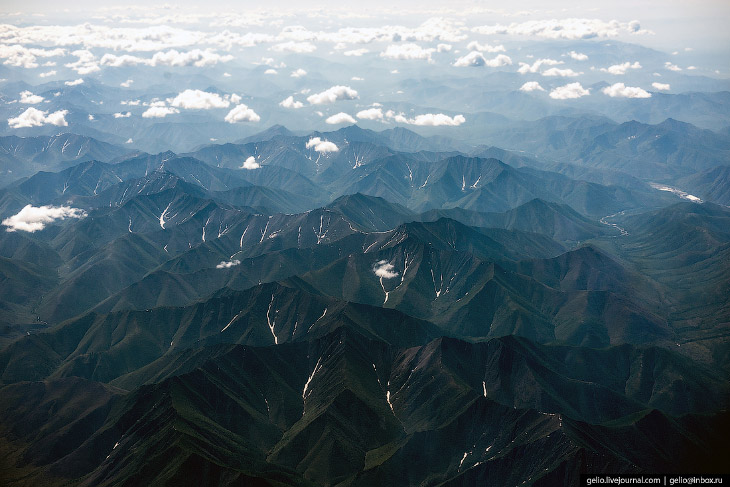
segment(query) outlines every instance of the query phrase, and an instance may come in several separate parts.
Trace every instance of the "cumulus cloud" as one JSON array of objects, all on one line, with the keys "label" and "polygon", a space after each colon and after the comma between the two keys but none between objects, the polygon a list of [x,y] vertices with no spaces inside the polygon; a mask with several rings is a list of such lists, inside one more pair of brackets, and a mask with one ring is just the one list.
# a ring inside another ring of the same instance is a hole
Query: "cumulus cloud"
[{"label": "cumulus cloud", "polygon": [[467,49],[473,51],[487,52],[491,53],[500,52],[505,52],[505,49],[503,45],[494,46],[487,44],[482,45],[477,41],[473,41],[467,44]]},{"label": "cumulus cloud", "polygon": [[392,44],[388,46],[385,51],[381,52],[380,56],[387,59],[402,60],[426,60],[432,62],[431,55],[436,50],[432,48],[425,48],[413,43],[406,43],[404,44]]},{"label": "cumulus cloud", "polygon": [[48,114],[33,107],[30,107],[17,117],[11,118],[8,119],[8,125],[12,128],[23,128],[41,126],[48,124],[59,126],[67,126],[68,124],[64,117],[68,112],[68,110],[61,110]]},{"label": "cumulus cloud", "polygon": [[579,61],[583,61],[588,60],[588,56],[586,54],[575,52],[577,51],[571,51],[567,54],[573,59]]},{"label": "cumulus cloud", "polygon": [[230,106],[230,101],[228,97],[223,97],[218,94],[195,89],[188,89],[178,94],[169,104],[174,107],[188,109],[201,109],[226,108]]},{"label": "cumulus cloud", "polygon": [[40,103],[45,99],[41,96],[35,95],[31,92],[26,90],[20,93],[20,98],[19,102],[23,104],[36,104]]},{"label": "cumulus cloud", "polygon": [[270,68],[266,70],[265,70],[264,74],[270,75],[274,75],[278,74],[278,71],[276,69]]},{"label": "cumulus cloud", "polygon": [[53,70],[50,71],[42,73],[39,74],[39,77],[43,78],[53,76],[57,74],[57,71]]},{"label": "cumulus cloud", "polygon": [[87,50],[77,50],[70,53],[74,56],[78,58],[75,62],[65,64],[65,66],[75,71],[80,75],[86,75],[100,70],[96,58],[93,53]]},{"label": "cumulus cloud", "polygon": [[131,117],[131,112],[127,112],[123,113],[122,112],[118,112],[113,114],[114,118],[127,118]]},{"label": "cumulus cloud", "polygon": [[323,140],[319,137],[311,137],[305,146],[308,149],[313,149],[319,153],[323,153],[338,152],[339,148],[332,142],[325,140]]},{"label": "cumulus cloud", "polygon": [[301,108],[305,105],[302,102],[294,100],[293,96],[290,96],[280,102],[279,104],[281,107],[295,109]]},{"label": "cumulus cloud", "polygon": [[608,73],[614,75],[623,75],[630,69],[641,69],[642,67],[638,61],[633,63],[627,62],[610,66],[607,68],[601,68],[600,71]]},{"label": "cumulus cloud", "polygon": [[340,100],[350,100],[359,98],[357,91],[348,86],[336,85],[322,92],[311,95],[307,97],[307,101],[312,105],[326,104],[330,104]]},{"label": "cumulus cloud", "polygon": [[216,269],[225,269],[233,267],[240,265],[240,260],[235,259],[237,260],[226,261],[222,261],[218,264],[216,265]]},{"label": "cumulus cloud", "polygon": [[383,113],[381,108],[371,108],[360,111],[356,114],[357,118],[365,120],[383,120]]},{"label": "cumulus cloud", "polygon": [[551,98],[556,99],[562,100],[567,99],[574,99],[589,95],[589,90],[583,88],[579,82],[573,82],[559,87],[552,90],[549,95]]},{"label": "cumulus cloud", "polygon": [[519,65],[518,71],[520,74],[535,73],[539,72],[540,68],[543,66],[553,66],[563,64],[563,62],[561,61],[550,59],[538,59],[531,65],[527,63],[520,62]]},{"label": "cumulus cloud", "polygon": [[158,66],[180,67],[185,66],[205,67],[215,65],[219,63],[228,62],[233,59],[233,55],[221,55],[211,50],[194,49],[190,51],[182,52],[172,49],[168,51],[161,51],[156,53],[150,58],[144,58],[126,54],[118,56],[110,53],[105,54],[100,60],[100,64],[104,66],[117,67],[144,65],[153,67]]},{"label": "cumulus cloud", "polygon": [[443,43],[441,43],[437,45],[437,52],[441,53],[442,52],[450,52],[452,49],[452,45]]},{"label": "cumulus cloud", "polygon": [[331,124],[333,125],[347,123],[353,124],[357,122],[352,116],[344,112],[340,112],[329,117],[325,120],[327,124]]},{"label": "cumulus cloud", "polygon": [[512,64],[512,61],[510,57],[503,54],[498,55],[492,59],[486,59],[481,52],[473,51],[462,57],[457,59],[454,63],[454,67],[478,67],[483,66],[494,67],[498,67]]},{"label": "cumulus cloud", "polygon": [[545,91],[545,89],[536,81],[532,81],[524,83],[519,90],[524,92],[541,91]]},{"label": "cumulus cloud", "polygon": [[240,166],[241,169],[252,170],[257,169],[261,167],[259,163],[256,160],[254,156],[249,156],[243,163],[241,167]]},{"label": "cumulus cloud", "polygon": [[239,104],[228,113],[224,119],[227,123],[248,122],[260,122],[260,117],[255,111],[244,104]]},{"label": "cumulus cloud", "polygon": [[682,68],[670,62],[665,62],[665,68],[672,71],[679,72],[677,71],[682,71]]},{"label": "cumulus cloud", "polygon": [[290,77],[299,78],[303,77],[307,75],[307,71],[301,68],[299,68],[294,71],[291,72]]},{"label": "cumulus cloud", "polygon": [[164,106],[152,106],[146,110],[142,115],[143,118],[163,118],[169,115],[179,113],[179,110],[176,108]]},{"label": "cumulus cloud", "polygon": [[418,115],[413,119],[409,119],[408,123],[413,125],[422,126],[458,126],[466,122],[464,115],[457,115],[453,117],[448,116],[442,113],[435,114],[431,113]]},{"label": "cumulus cloud", "polygon": [[608,87],[603,88],[601,91],[605,94],[611,97],[632,98],[650,98],[652,94],[638,87],[631,87],[627,86],[623,83],[616,83]]},{"label": "cumulus cloud", "polygon": [[397,277],[399,273],[394,271],[394,265],[390,264],[387,260],[379,260],[373,267],[373,271],[376,276],[382,279],[389,279]]},{"label": "cumulus cloud", "polygon": [[553,67],[546,70],[542,72],[542,76],[551,77],[575,77],[584,73],[580,72],[576,72],[569,68],[563,69]]},{"label": "cumulus cloud", "polygon": [[316,45],[315,45],[310,42],[303,42],[289,41],[273,45],[271,49],[278,52],[285,52],[285,51],[297,53],[309,53],[313,52],[317,49]]},{"label": "cumulus cloud", "polygon": [[57,220],[63,220],[67,218],[83,218],[88,215],[84,210],[65,206],[56,207],[52,206],[45,206],[35,207],[29,204],[27,205],[16,214],[2,221],[2,225],[7,227],[6,231],[11,232],[19,231],[34,232],[41,230],[47,225],[52,223]]},{"label": "cumulus cloud", "polygon": [[129,79],[124,82],[120,83],[120,86],[125,88],[129,88],[132,84],[134,81],[131,79]]},{"label": "cumulus cloud", "polygon": [[636,20],[626,23],[613,20],[608,22],[599,19],[569,18],[565,19],[531,20],[520,23],[487,25],[474,28],[475,32],[486,35],[502,34],[507,35],[541,37],[551,39],[568,39],[572,40],[583,39],[616,37],[623,34],[651,34],[652,32],[641,28],[640,23]]},{"label": "cumulus cloud", "polygon": [[671,89],[669,84],[665,83],[653,82],[651,86],[657,90],[663,91],[667,91]]},{"label": "cumulus cloud", "polygon": [[3,64],[16,67],[30,68],[34,68],[38,67],[37,57],[44,57],[42,58],[50,57],[62,56],[66,53],[64,49],[58,48],[49,50],[40,48],[28,48],[18,44],[12,45],[0,44],[0,59],[4,59]]},{"label": "cumulus cloud", "polygon": [[76,86],[84,83],[84,82],[83,78],[77,78],[79,79],[68,81],[67,80],[64,84],[67,86]]}]

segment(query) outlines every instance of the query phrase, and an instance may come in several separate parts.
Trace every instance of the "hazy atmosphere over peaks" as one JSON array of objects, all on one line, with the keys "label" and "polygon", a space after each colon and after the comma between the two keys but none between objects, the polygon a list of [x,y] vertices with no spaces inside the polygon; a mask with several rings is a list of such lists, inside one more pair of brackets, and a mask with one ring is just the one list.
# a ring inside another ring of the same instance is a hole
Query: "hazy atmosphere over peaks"
[{"label": "hazy atmosphere over peaks", "polygon": [[313,486],[576,486],[581,474],[726,474],[730,423],[730,7],[727,1],[571,2],[331,2],[181,2],[162,4],[80,0],[59,8],[58,2],[5,0],[0,6],[0,486],[210,485]]}]

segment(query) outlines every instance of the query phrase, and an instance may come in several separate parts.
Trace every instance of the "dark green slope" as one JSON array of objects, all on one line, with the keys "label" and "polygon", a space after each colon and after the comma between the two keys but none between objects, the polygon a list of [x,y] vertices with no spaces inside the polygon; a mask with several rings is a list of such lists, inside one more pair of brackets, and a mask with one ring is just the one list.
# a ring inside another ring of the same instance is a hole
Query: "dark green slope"
[{"label": "dark green slope", "polygon": [[728,328],[730,321],[730,211],[721,206],[710,204],[681,203],[664,209],[628,217],[621,223],[630,234],[601,244],[642,274],[657,282],[666,298],[669,325],[676,331],[677,345],[682,346],[681,350],[697,359],[726,368]]},{"label": "dark green slope", "polygon": [[[46,440],[33,439],[36,428],[31,421],[4,439],[36,446],[56,441],[54,453],[30,445],[21,448],[35,475],[55,475],[57,483],[69,478],[82,485],[113,485],[172,482],[183,485],[241,483],[257,479],[265,485],[335,485],[343,481],[351,485],[459,485],[488,480],[495,485],[541,481],[561,484],[579,471],[603,472],[655,470],[681,472],[692,466],[688,451],[704,452],[703,465],[717,465],[722,428],[721,417],[701,416],[727,401],[728,388],[720,376],[669,350],[625,346],[603,349],[545,346],[511,336],[479,344],[444,338],[399,347],[365,337],[352,328],[339,328],[310,341],[261,348],[227,345],[178,352],[114,382],[127,385],[148,383],[121,397],[120,390],[68,378],[41,383],[21,383],[3,388],[2,412],[41,422]],[[75,396],[50,423],[44,414],[58,393]],[[676,438],[672,445],[658,438]]]}]

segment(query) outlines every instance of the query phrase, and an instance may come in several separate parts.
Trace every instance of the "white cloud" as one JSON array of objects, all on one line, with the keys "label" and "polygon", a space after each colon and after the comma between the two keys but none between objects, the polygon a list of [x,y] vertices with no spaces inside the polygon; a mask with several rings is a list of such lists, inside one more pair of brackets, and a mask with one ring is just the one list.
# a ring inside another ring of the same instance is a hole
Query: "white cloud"
[{"label": "white cloud", "polygon": [[589,95],[589,90],[583,88],[579,82],[573,82],[559,87],[554,89],[550,92],[549,96],[554,99],[574,99]]},{"label": "white cloud", "polygon": [[230,106],[230,100],[219,95],[220,94],[207,92],[200,90],[187,89],[179,94],[169,102],[171,106],[179,108],[190,109],[201,109],[226,108]]},{"label": "white cloud", "polygon": [[278,74],[278,71],[276,69],[270,68],[266,70],[265,70],[264,74],[270,75],[274,75]]},{"label": "white cloud", "polygon": [[364,48],[360,48],[360,49],[349,50],[343,52],[343,55],[348,56],[360,57],[361,56],[369,52],[369,50]]},{"label": "white cloud", "polygon": [[127,118],[131,117],[131,112],[127,112],[123,113],[122,112],[118,112],[113,114],[114,118]]},{"label": "white cloud", "polygon": [[542,76],[551,77],[575,77],[584,73],[580,72],[576,72],[569,68],[563,69],[553,67],[546,70],[542,72]]},{"label": "white cloud", "polygon": [[682,68],[678,67],[677,65],[673,64],[670,62],[665,62],[665,68],[672,71],[682,71]]},{"label": "white cloud", "polygon": [[350,79],[353,81],[364,81],[364,78],[356,76],[354,76]]},{"label": "white cloud", "polygon": [[[38,68],[37,57],[48,57],[63,56],[66,50],[59,48],[49,50],[38,48],[28,48],[18,44],[12,45],[0,44],[0,59],[5,59],[3,64],[16,67],[31,68]],[[10,27],[6,25],[5,28]],[[20,39],[18,41],[24,41]]]},{"label": "white cloud", "polygon": [[365,120],[383,120],[383,113],[381,108],[372,108],[366,109],[361,111],[356,114],[357,118]]},{"label": "white cloud", "polygon": [[533,73],[537,73],[543,65],[550,66],[565,64],[561,61],[550,59],[538,59],[531,65],[527,63],[520,62],[518,72],[521,74]]},{"label": "white cloud", "polygon": [[78,79],[70,81],[66,81],[64,84],[67,86],[76,86],[84,83],[84,82],[83,78],[78,78]]},{"label": "white cloud", "polygon": [[128,138],[128,140],[124,143],[128,144],[132,144],[133,143],[133,139],[132,138]]},{"label": "white cloud", "polygon": [[503,54],[498,55],[492,59],[486,59],[481,52],[473,51],[454,61],[454,67],[478,67],[482,66],[495,67],[499,67],[512,64],[512,61],[510,57]]},{"label": "white cloud", "polygon": [[628,87],[623,83],[616,83],[608,87],[603,88],[601,92],[611,97],[634,98],[650,98],[652,94],[638,87]]},{"label": "white cloud", "polygon": [[89,50],[77,50],[70,53],[74,56],[78,58],[75,62],[65,64],[65,66],[75,71],[80,75],[86,75],[100,70],[95,56]]},{"label": "white cloud", "polygon": [[307,75],[307,71],[301,68],[299,68],[294,71],[291,72],[290,77],[299,78],[303,77]]},{"label": "white cloud", "polygon": [[61,110],[48,114],[33,107],[30,107],[17,117],[11,118],[8,119],[8,125],[12,128],[21,128],[41,126],[48,124],[59,126],[67,126],[68,124],[65,119],[65,116],[68,112],[68,110]]},{"label": "white cloud", "polygon": [[294,100],[293,96],[290,96],[280,102],[279,104],[281,107],[295,109],[301,108],[305,105],[302,102]]},{"label": "white cloud", "polygon": [[19,102],[25,104],[36,104],[40,103],[45,99],[41,96],[35,95],[31,92],[26,90],[20,93],[20,98]]},{"label": "white cloud", "polygon": [[500,52],[505,52],[505,49],[503,45],[494,46],[487,44],[482,45],[477,41],[473,41],[467,44],[467,49],[473,51],[487,52],[491,53]]},{"label": "white cloud", "polygon": [[608,22],[598,19],[569,18],[565,19],[534,20],[506,25],[497,24],[477,27],[472,30],[485,35],[505,34],[505,35],[541,37],[551,39],[568,39],[573,40],[580,39],[603,38],[616,37],[623,34],[651,34],[651,31],[641,29],[640,24],[637,20],[626,23],[613,20]]},{"label": "white cloud", "polygon": [[524,92],[541,91],[545,91],[545,89],[536,81],[532,81],[524,83],[519,90]]},{"label": "white cloud", "polygon": [[452,50],[452,45],[443,43],[439,43],[437,46],[437,52],[441,53],[442,52],[448,52]]},{"label": "white cloud", "polygon": [[229,74],[231,73],[225,72],[223,74],[224,77],[230,77],[233,75]]},{"label": "white cloud", "polygon": [[52,70],[47,72],[41,73],[40,72],[39,77],[44,78],[56,75],[58,71]]},{"label": "white cloud", "polygon": [[88,120],[91,121],[95,120],[94,116],[91,114],[88,115]]},{"label": "white cloud", "polygon": [[287,42],[272,45],[271,49],[277,52],[282,52],[287,51],[297,53],[309,53],[313,52],[317,49],[316,45],[309,42],[302,42],[291,41]]},{"label": "white cloud", "polygon": [[227,123],[248,122],[260,122],[260,117],[255,111],[244,104],[239,104],[228,113],[224,119]]},{"label": "white cloud", "polygon": [[588,56],[586,54],[575,52],[577,51],[571,51],[567,54],[573,59],[579,61],[583,61],[588,60]]},{"label": "white cloud", "polygon": [[696,70],[697,68],[697,67],[692,65],[690,66],[689,66],[685,69],[690,70]]},{"label": "white cloud", "polygon": [[631,63],[627,61],[623,63],[611,66],[607,68],[601,68],[600,71],[608,73],[614,75],[623,75],[630,69],[640,69],[642,68],[641,64],[637,61],[638,62]]},{"label": "white cloud", "polygon": [[222,261],[218,264],[216,265],[216,269],[225,269],[233,267],[240,265],[240,260],[235,259],[237,260],[227,261]]},{"label": "white cloud", "polygon": [[418,115],[413,119],[409,119],[408,123],[419,126],[458,126],[466,122],[464,115],[457,115],[453,117],[450,117],[442,113],[435,114],[431,113]]},{"label": "white cloud", "polygon": [[125,88],[129,88],[132,84],[134,81],[131,79],[129,79],[124,82],[120,83],[120,86]]},{"label": "white cloud", "polygon": [[331,124],[333,125],[347,123],[353,124],[357,122],[352,116],[344,112],[340,112],[329,117],[325,120],[327,124]]},{"label": "white cloud", "polygon": [[56,207],[50,206],[45,206],[35,207],[29,204],[24,207],[19,213],[3,220],[2,225],[7,227],[7,232],[24,231],[32,233],[41,230],[48,224],[52,223],[57,220],[63,220],[67,218],[83,218],[88,215],[84,210],[65,206]]},{"label": "white cloud", "polygon": [[164,106],[152,106],[146,110],[142,115],[143,118],[163,118],[169,115],[179,113],[179,110],[176,108]]},{"label": "white cloud", "polygon": [[220,62],[228,62],[233,59],[233,55],[221,55],[211,50],[194,49],[190,51],[182,52],[172,49],[168,51],[161,51],[156,53],[150,58],[144,58],[126,54],[118,56],[113,54],[108,53],[103,56],[100,61],[101,65],[113,67],[136,66],[136,65],[180,67],[185,66],[205,67],[215,65]]},{"label": "white cloud", "polygon": [[399,274],[398,272],[394,272],[394,266],[384,259],[375,263],[373,271],[376,276],[382,279],[389,279],[397,277]]},{"label": "white cloud", "polygon": [[319,137],[311,137],[305,146],[308,150],[312,148],[316,151],[322,153],[338,152],[339,148],[332,142],[325,140],[323,140]]},{"label": "white cloud", "polygon": [[322,92],[311,95],[307,97],[307,101],[312,105],[325,104],[330,104],[340,100],[350,100],[359,98],[357,91],[348,86],[336,85]]},{"label": "white cloud", "polygon": [[406,43],[404,44],[392,44],[387,47],[385,51],[381,52],[380,56],[387,59],[402,60],[426,60],[432,62],[431,55],[436,50],[432,48],[425,48],[413,43]]},{"label": "white cloud", "polygon": [[256,160],[254,156],[249,156],[243,163],[240,169],[252,170],[257,169],[261,167],[259,163]]},{"label": "white cloud", "polygon": [[670,84],[655,82],[653,82],[651,86],[657,90],[663,91],[667,91],[671,89]]}]

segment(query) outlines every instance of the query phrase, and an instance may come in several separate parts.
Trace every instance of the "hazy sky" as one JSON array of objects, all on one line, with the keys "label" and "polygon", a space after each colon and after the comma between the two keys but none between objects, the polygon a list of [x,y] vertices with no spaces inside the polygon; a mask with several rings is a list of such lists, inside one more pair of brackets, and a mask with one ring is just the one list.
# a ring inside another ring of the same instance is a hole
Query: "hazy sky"
[{"label": "hazy sky", "polygon": [[[643,28],[651,30],[656,33],[640,40],[641,44],[668,49],[673,49],[690,46],[696,49],[711,50],[726,50],[730,44],[730,31],[727,27],[730,17],[730,0],[704,0],[698,1],[676,0],[616,0],[600,2],[558,1],[549,2],[528,0],[505,2],[456,1],[448,2],[427,0],[397,2],[398,9],[416,12],[431,10],[455,14],[475,9],[494,10],[493,14],[484,15],[502,23],[540,19],[578,17],[625,21],[639,20]],[[237,11],[242,12],[260,9],[261,2],[179,0],[168,2],[139,3],[143,8],[168,6],[167,12],[196,11]],[[322,9],[326,11],[334,9],[341,13],[366,13],[376,16],[380,13],[392,10],[394,2],[387,0],[370,0],[361,3],[349,2],[344,9],[342,1],[320,0],[306,3],[307,10]],[[4,0],[0,8],[3,13],[44,13],[49,16],[45,19],[38,17],[39,22],[51,20],[59,10],[57,0]],[[117,7],[125,11],[134,2],[93,0],[76,0],[70,8],[83,16],[104,8]],[[288,0],[270,0],[266,2],[269,11],[277,9],[304,9],[304,2]],[[12,17],[3,14],[5,22],[12,22]]]}]

